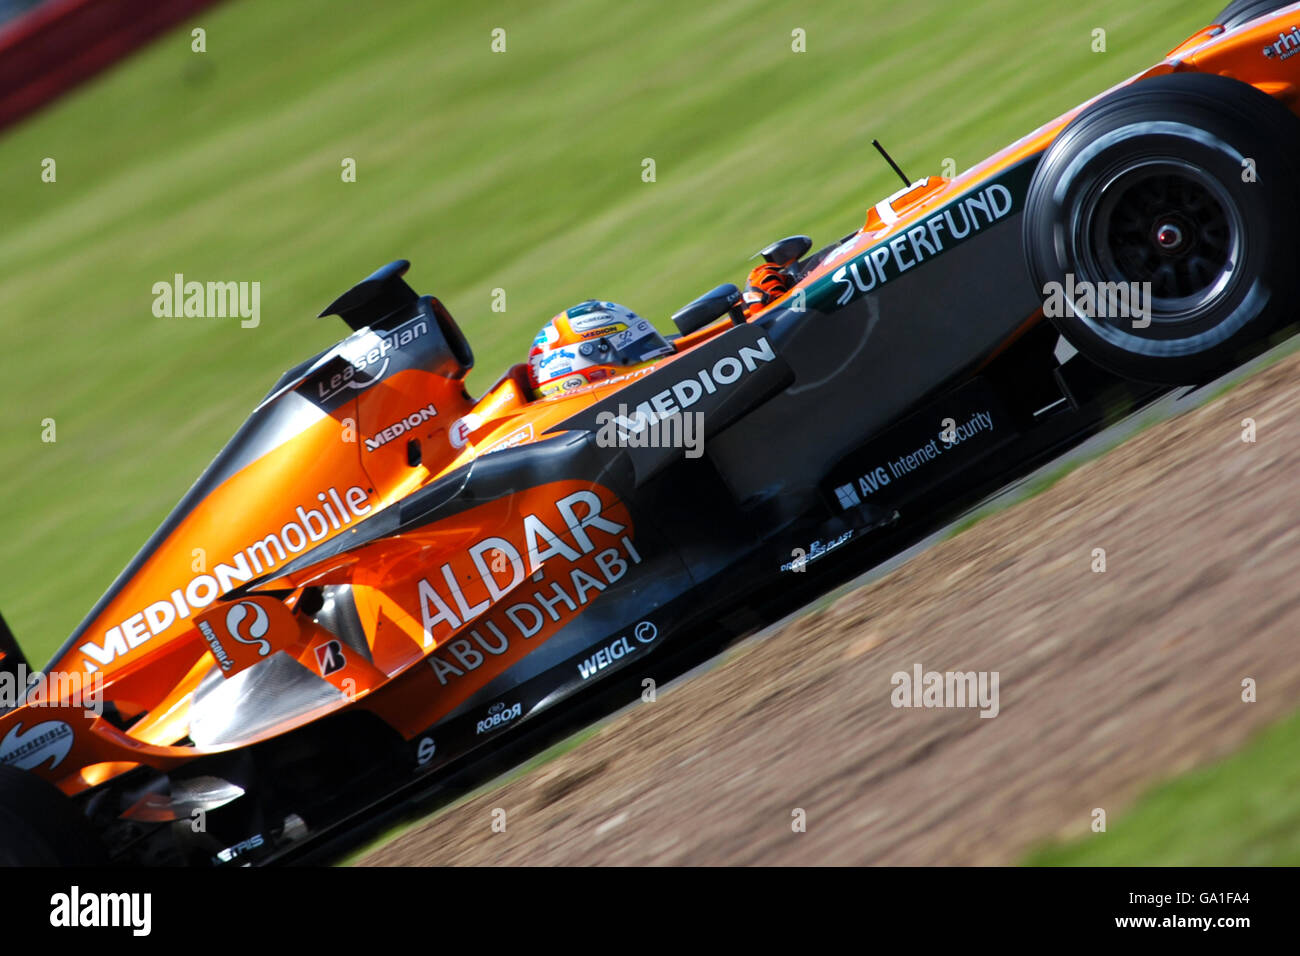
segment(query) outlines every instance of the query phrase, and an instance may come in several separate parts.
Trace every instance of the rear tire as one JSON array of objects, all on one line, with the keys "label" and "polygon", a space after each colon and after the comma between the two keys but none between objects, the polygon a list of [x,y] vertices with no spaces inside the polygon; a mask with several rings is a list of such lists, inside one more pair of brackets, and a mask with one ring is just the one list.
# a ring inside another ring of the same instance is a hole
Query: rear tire
[{"label": "rear tire", "polygon": [[[1250,85],[1220,76],[1187,73],[1151,78],[1119,90],[1080,113],[1049,148],[1031,183],[1024,220],[1026,257],[1052,322],[1072,346],[1097,364],[1128,378],[1167,384],[1195,384],[1209,379],[1266,347],[1268,334],[1293,321],[1300,294],[1295,232],[1300,228],[1300,122],[1287,108]],[[1100,295],[1070,301],[1058,291],[1072,288],[1100,293],[1121,288],[1149,293],[1129,310],[1099,308]]]},{"label": "rear tire", "polygon": [[1253,20],[1267,15],[1286,6],[1290,5],[1295,0],[1234,0],[1220,14],[1213,22],[1223,26],[1227,29],[1233,29]]},{"label": "rear tire", "polygon": [[108,862],[104,849],[75,803],[54,785],[32,773],[7,766],[0,766],[0,866],[30,866],[103,865]]}]

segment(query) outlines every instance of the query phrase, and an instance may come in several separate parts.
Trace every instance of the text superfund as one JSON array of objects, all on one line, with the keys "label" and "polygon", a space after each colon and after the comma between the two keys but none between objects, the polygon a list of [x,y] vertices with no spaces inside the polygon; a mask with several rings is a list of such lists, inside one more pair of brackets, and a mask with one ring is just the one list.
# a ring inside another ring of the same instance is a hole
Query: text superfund
[{"label": "text superfund", "polygon": [[[486,535],[414,583],[425,647],[439,647],[430,660],[441,684],[479,667],[487,658],[508,655],[515,638],[546,637],[642,560],[632,540],[631,522],[626,510],[611,493],[581,488],[549,497],[536,488],[528,511],[498,534]],[[578,486],[577,482],[565,482],[565,490]],[[486,515],[474,515],[487,526]]]}]

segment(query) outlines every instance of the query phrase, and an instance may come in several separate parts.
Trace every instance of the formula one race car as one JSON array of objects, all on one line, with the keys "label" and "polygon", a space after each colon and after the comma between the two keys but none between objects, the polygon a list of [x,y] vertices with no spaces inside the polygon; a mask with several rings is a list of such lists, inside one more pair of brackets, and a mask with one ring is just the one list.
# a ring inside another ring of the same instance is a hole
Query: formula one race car
[{"label": "formula one race car", "polygon": [[[643,679],[661,681],[905,548],[986,496],[1175,386],[1204,383],[1288,334],[1300,288],[1294,236],[1300,217],[1300,4],[1240,0],[1156,65],[955,178],[923,178],[872,207],[862,228],[814,253],[809,238],[793,236],[763,250],[767,274],[757,299],[724,285],[679,310],[665,353],[597,381],[575,380],[540,398],[521,363],[475,401],[462,386],[473,354],[445,305],[405,284],[406,261],[381,268],[328,306],[354,330],[344,340],[286,373],[44,670],[21,704],[0,713],[0,861],[236,865],[313,859],[544,734],[639,694]],[[11,635],[0,625],[0,673],[26,681],[27,665]]]}]

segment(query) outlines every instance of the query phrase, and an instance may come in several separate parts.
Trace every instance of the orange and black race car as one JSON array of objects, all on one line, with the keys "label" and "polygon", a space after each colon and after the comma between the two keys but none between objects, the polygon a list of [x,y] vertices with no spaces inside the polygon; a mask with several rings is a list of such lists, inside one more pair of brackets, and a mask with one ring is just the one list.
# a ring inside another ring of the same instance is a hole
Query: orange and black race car
[{"label": "orange and black race car", "polygon": [[584,377],[559,366],[545,395],[525,362],[475,400],[463,386],[473,353],[444,304],[407,286],[405,261],[378,270],[328,307],[354,330],[344,340],[286,373],[34,682],[13,637],[0,626],[0,675],[25,687],[26,699],[0,713],[0,860],[232,865],[316,859],[558,732],[630,699],[901,550],[988,495],[1173,387],[1203,383],[1289,334],[1300,292],[1295,239],[1300,212],[1300,4],[1241,0],[1157,64],[953,179],[926,177],[873,206],[862,228],[816,252],[800,235],[773,243],[745,290],[723,285],[682,308],[652,354],[627,354],[627,328],[569,309],[564,341],[544,357],[561,363],[599,352],[617,371]]}]

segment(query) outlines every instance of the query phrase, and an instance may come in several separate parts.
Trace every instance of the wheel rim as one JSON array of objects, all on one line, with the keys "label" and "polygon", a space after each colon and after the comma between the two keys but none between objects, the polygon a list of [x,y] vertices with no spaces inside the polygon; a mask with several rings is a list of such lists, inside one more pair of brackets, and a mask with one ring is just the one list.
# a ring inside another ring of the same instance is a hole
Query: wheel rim
[{"label": "wheel rim", "polygon": [[1215,177],[1189,162],[1171,159],[1151,161],[1119,173],[1096,190],[1079,217],[1081,262],[1091,279],[1098,282],[1150,285],[1151,322],[1164,327],[1194,321],[1233,291],[1240,276],[1244,245],[1243,219],[1236,204]]}]

